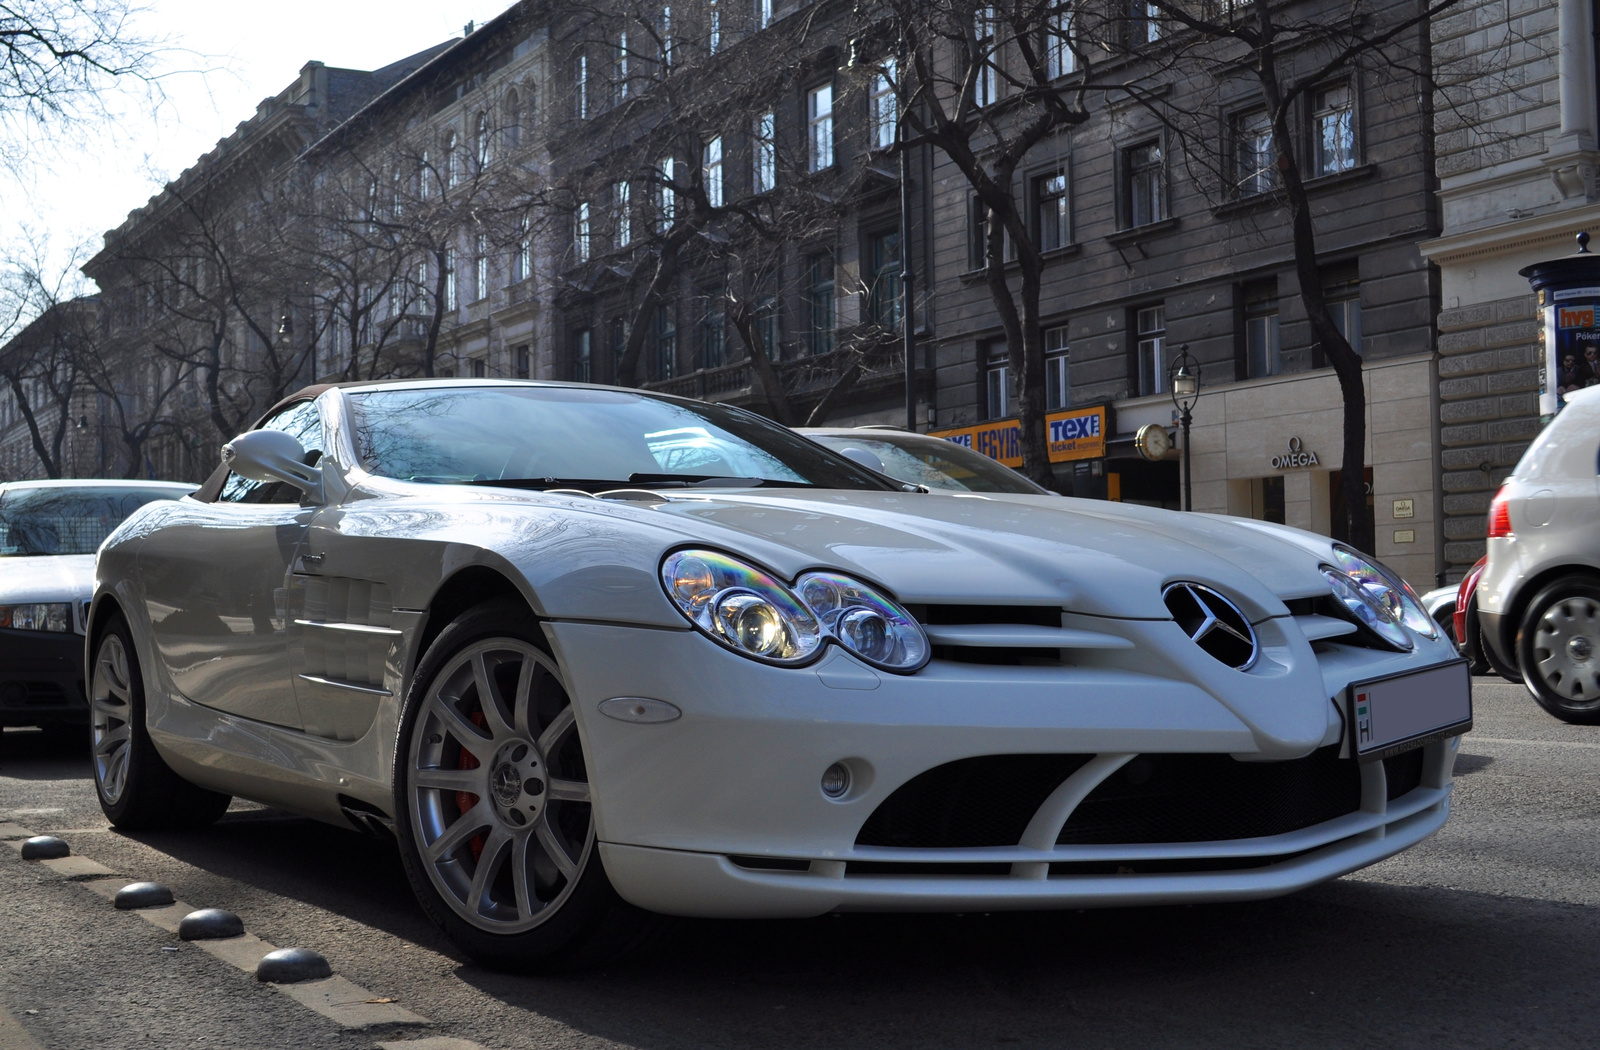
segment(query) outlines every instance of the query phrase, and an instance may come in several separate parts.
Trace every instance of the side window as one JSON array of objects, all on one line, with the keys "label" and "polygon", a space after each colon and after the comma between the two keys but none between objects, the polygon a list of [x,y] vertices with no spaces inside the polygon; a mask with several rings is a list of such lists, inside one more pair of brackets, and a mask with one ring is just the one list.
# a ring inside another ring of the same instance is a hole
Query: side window
[{"label": "side window", "polygon": [[[308,464],[313,464],[321,457],[324,447],[323,429],[320,414],[312,401],[306,400],[290,405],[260,425],[257,429],[281,430],[294,436],[306,450]],[[246,479],[231,472],[224,483],[216,502],[251,503],[281,503],[298,504],[301,499],[299,490],[283,482],[263,482]]]}]

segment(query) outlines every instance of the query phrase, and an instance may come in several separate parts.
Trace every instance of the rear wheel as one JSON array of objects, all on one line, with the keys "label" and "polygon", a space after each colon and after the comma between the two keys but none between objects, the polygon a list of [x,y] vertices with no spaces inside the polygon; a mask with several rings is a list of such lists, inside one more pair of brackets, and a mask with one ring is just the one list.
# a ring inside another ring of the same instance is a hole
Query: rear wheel
[{"label": "rear wheel", "polygon": [[560,669],[546,649],[536,620],[518,603],[492,603],[466,613],[439,634],[418,668],[402,721],[394,774],[397,830],[406,873],[425,911],[464,952],[488,964],[516,968],[558,968],[600,962],[629,946],[644,930],[646,915],[623,902],[612,889],[597,855],[592,793],[573,709]]},{"label": "rear wheel", "polygon": [[1529,604],[1521,623],[1517,641],[1517,653],[1524,682],[1536,700],[1546,711],[1565,721],[1580,724],[1600,724],[1600,582],[1588,577],[1572,576],[1555,581],[1540,591]]},{"label": "rear wheel", "polygon": [[128,625],[119,614],[107,624],[98,641],[90,679],[91,737],[94,779],[101,808],[114,826],[132,830],[152,830],[200,826],[214,822],[229,808],[230,796],[200,788],[175,774],[157,752],[147,730],[143,682]]}]

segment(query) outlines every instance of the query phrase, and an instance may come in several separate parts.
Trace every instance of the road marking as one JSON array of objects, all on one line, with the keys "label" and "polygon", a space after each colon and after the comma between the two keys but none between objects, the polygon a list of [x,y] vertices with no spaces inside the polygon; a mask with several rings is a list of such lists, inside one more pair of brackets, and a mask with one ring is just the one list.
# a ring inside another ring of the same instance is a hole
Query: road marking
[{"label": "road marking", "polygon": [[1486,737],[1471,733],[1462,736],[1462,744],[1464,748],[1474,743],[1570,748],[1589,750],[1600,750],[1600,742],[1567,741]]},{"label": "road marking", "polygon": [[41,1046],[17,1020],[2,1007],[0,1007],[0,1050],[44,1050]]},{"label": "road marking", "polygon": [[380,1042],[376,1045],[381,1050],[486,1050],[481,1045],[466,1039],[447,1037],[427,1037],[415,1040],[400,1040]]},{"label": "road marking", "polygon": [[[336,974],[324,980],[270,986],[346,1029],[432,1024],[429,1019],[405,1009]],[[109,878],[117,873],[87,857],[74,854],[67,857],[29,862],[43,865],[110,902],[124,883],[123,878]],[[187,942],[225,963],[232,965],[254,979],[257,965],[265,955],[277,950],[276,946],[249,933],[233,938]],[[183,901],[176,901],[169,906],[120,912],[137,916],[173,935],[183,917],[196,909]],[[0,1008],[0,1050],[37,1050],[37,1046],[13,1020],[7,1028],[8,1015]],[[427,1040],[395,1044],[418,1050],[483,1050],[475,1044],[451,1040],[431,1048]],[[14,824],[0,824],[0,837],[16,840],[7,842],[20,853],[23,840],[33,836],[33,832]],[[12,1042],[11,1027],[27,1042]]]}]

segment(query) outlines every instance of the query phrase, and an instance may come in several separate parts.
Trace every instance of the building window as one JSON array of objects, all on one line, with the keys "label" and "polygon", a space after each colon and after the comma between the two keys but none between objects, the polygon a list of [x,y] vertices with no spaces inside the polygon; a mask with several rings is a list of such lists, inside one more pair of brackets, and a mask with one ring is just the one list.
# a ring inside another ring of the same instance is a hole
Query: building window
[{"label": "building window", "polygon": [[1054,411],[1068,408],[1071,404],[1070,381],[1070,356],[1067,326],[1063,325],[1045,329],[1043,335],[1045,356],[1046,411]]},{"label": "building window", "polygon": [[527,379],[531,377],[531,345],[520,345],[515,348],[513,356],[515,376],[520,379]]},{"label": "building window", "polygon": [[489,167],[492,159],[492,136],[488,114],[485,112],[478,115],[475,146],[477,168],[480,172]]},{"label": "building window", "polygon": [[713,56],[720,50],[721,42],[721,10],[718,0],[707,0],[707,10],[708,34],[707,38],[708,54]]},{"label": "building window", "polygon": [[829,354],[834,348],[835,310],[835,280],[833,255],[827,251],[810,256],[808,260],[806,296],[809,317],[808,336],[808,350],[811,355]]},{"label": "building window", "polygon": [[445,145],[445,185],[447,189],[454,189],[459,185],[461,174],[461,162],[458,138],[456,132],[452,131],[447,134]]},{"label": "building window", "polygon": [[834,165],[833,83],[829,82],[813,88],[807,93],[809,160],[810,170],[814,172],[826,170]]},{"label": "building window", "polygon": [[475,299],[481,299],[487,296],[490,290],[489,272],[488,239],[486,233],[480,232],[474,237],[474,293]]},{"label": "building window", "polygon": [[1046,75],[1052,80],[1072,74],[1076,68],[1076,55],[1072,46],[1073,14],[1069,8],[1047,16],[1043,51],[1046,65]]},{"label": "building window", "polygon": [[886,59],[882,65],[882,70],[873,77],[869,102],[872,142],[875,149],[889,149],[896,143],[898,116],[898,103],[895,90],[895,80],[897,76],[897,66],[894,59]]},{"label": "building window", "polygon": [[1275,186],[1275,161],[1271,123],[1266,111],[1257,110],[1235,116],[1233,123],[1235,185],[1240,196],[1250,196],[1270,192]]},{"label": "building window", "polygon": [[756,28],[765,29],[770,25],[773,19],[774,0],[755,0],[755,12]]},{"label": "building window", "polygon": [[724,202],[723,187],[723,141],[720,135],[709,140],[703,147],[702,168],[703,184],[708,205],[713,208],[721,208]]},{"label": "building window", "polygon": [[586,201],[579,204],[575,213],[573,242],[576,261],[580,263],[590,260],[592,246],[591,237],[591,204]]},{"label": "building window", "polygon": [[901,239],[898,229],[872,234],[868,239],[868,252],[872,281],[869,300],[869,313],[872,322],[890,331],[899,331],[902,310],[901,255]]},{"label": "building window", "polygon": [[625,248],[631,244],[632,237],[631,228],[631,189],[629,181],[622,181],[613,185],[613,215],[615,242],[617,248]]},{"label": "building window", "polygon": [[1131,0],[1129,11],[1129,42],[1131,47],[1136,48],[1158,42],[1162,35],[1159,6],[1144,0]]},{"label": "building window", "polygon": [[1167,217],[1163,156],[1160,142],[1150,142],[1124,150],[1124,174],[1129,226],[1136,227],[1160,221]]},{"label": "building window", "polygon": [[776,154],[775,113],[768,112],[759,116],[753,124],[752,143],[752,192],[757,195],[769,192],[775,188],[776,176]]},{"label": "building window", "polygon": [[426,200],[434,194],[434,170],[429,150],[424,150],[419,158],[417,183],[419,198]]},{"label": "building window", "polygon": [[659,179],[656,194],[656,228],[659,233],[666,233],[675,222],[676,200],[676,191],[674,185],[674,174],[675,166],[673,157],[668,157],[661,160],[658,165]]},{"label": "building window", "polygon": [[586,54],[580,53],[576,58],[574,68],[574,114],[578,120],[586,120],[589,115],[589,93],[587,59]]},{"label": "building window", "polygon": [[988,419],[1000,419],[1009,415],[1010,377],[1010,359],[1007,344],[1000,343],[988,345],[985,355],[985,405]]},{"label": "building window", "polygon": [[1165,332],[1164,304],[1136,310],[1136,323],[1137,341],[1136,346],[1139,392],[1140,396],[1159,393],[1166,389]]},{"label": "building window", "polygon": [[487,364],[485,360],[480,358],[472,358],[468,360],[469,374],[472,378],[485,378],[487,374]]},{"label": "building window", "polygon": [[677,352],[677,329],[675,312],[671,305],[662,305],[657,308],[655,321],[656,335],[656,378],[661,381],[674,377]]},{"label": "building window", "polygon": [[521,146],[521,125],[523,116],[518,92],[513,89],[507,92],[504,105],[505,123],[502,133],[504,147],[508,151],[514,151]]},{"label": "building window", "polygon": [[617,47],[613,63],[613,105],[620,105],[628,96],[630,86],[629,77],[629,56],[627,31],[623,30],[619,33]]},{"label": "building window", "polygon": [[531,277],[531,252],[532,248],[531,227],[531,218],[525,214],[520,218],[518,238],[512,261],[512,282],[521,282]]},{"label": "building window", "polygon": [[991,105],[998,97],[998,71],[995,64],[995,31],[998,20],[994,6],[980,5],[974,12],[974,42],[973,61],[977,67],[974,78],[974,104],[980,107]]},{"label": "building window", "polygon": [[625,319],[618,317],[611,320],[609,327],[609,337],[611,353],[610,368],[610,376],[614,379],[620,372],[620,363],[626,351],[629,337],[629,325]]},{"label": "building window", "polygon": [[660,45],[660,58],[661,66],[665,69],[670,69],[674,64],[676,59],[673,34],[672,13],[670,5],[663,5],[658,22],[658,33]]},{"label": "building window", "polygon": [[459,305],[458,295],[455,248],[445,248],[443,262],[444,290],[444,306],[447,311],[455,311]]},{"label": "building window", "polygon": [[573,337],[571,379],[577,382],[591,382],[592,346],[592,329],[585,328],[575,331]]},{"label": "building window", "polygon": [[1246,370],[1248,379],[1279,375],[1282,370],[1279,309],[1276,282],[1268,281],[1245,287],[1244,293]]},{"label": "building window", "polygon": [[1034,179],[1034,194],[1036,213],[1036,242],[1040,251],[1047,252],[1065,247],[1071,242],[1069,220],[1068,180],[1065,171],[1059,171]]},{"label": "building window", "polygon": [[1362,329],[1359,279],[1354,265],[1333,269],[1324,275],[1324,295],[1326,304],[1335,324],[1357,355],[1364,355]]},{"label": "building window", "polygon": [[777,299],[773,295],[758,295],[755,306],[754,319],[754,330],[763,350],[770,359],[779,360],[782,356],[781,335]]},{"label": "building window", "polygon": [[718,292],[704,292],[701,298],[702,307],[700,321],[700,347],[701,367],[706,369],[721,368],[726,362],[726,337],[724,296]]},{"label": "building window", "polygon": [[1351,170],[1355,164],[1355,149],[1352,95],[1348,85],[1341,85],[1314,92],[1312,129],[1315,140],[1313,146],[1316,177]]}]

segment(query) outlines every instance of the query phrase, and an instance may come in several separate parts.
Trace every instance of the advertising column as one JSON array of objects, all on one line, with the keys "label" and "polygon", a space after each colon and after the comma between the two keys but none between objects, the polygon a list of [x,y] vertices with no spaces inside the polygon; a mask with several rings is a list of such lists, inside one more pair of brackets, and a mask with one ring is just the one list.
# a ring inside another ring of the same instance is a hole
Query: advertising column
[{"label": "advertising column", "polygon": [[1588,251],[1589,235],[1581,232],[1577,237],[1580,249],[1571,256],[1535,264],[1518,271],[1529,281],[1539,300],[1540,391],[1539,410],[1542,422],[1547,423],[1565,404],[1566,397],[1572,390],[1600,384],[1600,327],[1597,323],[1597,313],[1600,309],[1600,257]]}]

